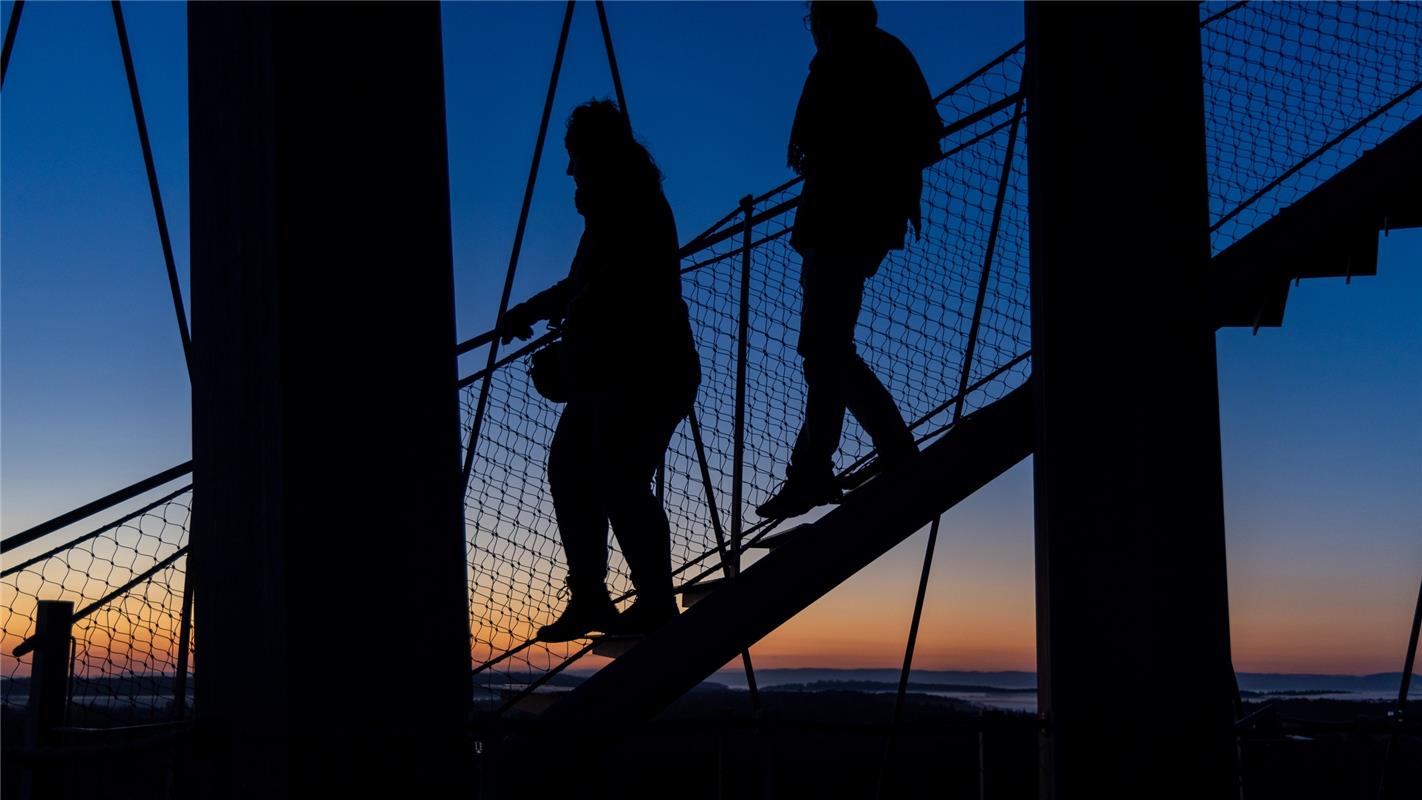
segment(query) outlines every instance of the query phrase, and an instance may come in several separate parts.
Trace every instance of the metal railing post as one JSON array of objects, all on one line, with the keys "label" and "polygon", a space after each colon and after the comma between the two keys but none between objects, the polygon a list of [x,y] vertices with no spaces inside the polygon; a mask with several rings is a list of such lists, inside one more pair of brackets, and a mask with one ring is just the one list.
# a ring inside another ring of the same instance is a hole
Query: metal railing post
[{"label": "metal railing post", "polygon": [[574,9],[574,0],[567,1],[551,74],[513,243],[493,334],[489,340],[487,362],[472,422],[461,473],[460,493],[461,497],[467,492],[489,395],[492,375],[496,365],[500,341],[499,331],[508,308],[544,147],[547,130],[560,75]]},{"label": "metal railing post", "polygon": [[[1020,123],[1023,113],[1023,101],[1019,97],[1014,111],[985,254],[954,407],[953,422],[957,423],[962,417],[976,346],[1006,193],[1010,178]],[[933,520],[926,545],[906,649],[896,696],[894,713],[880,775],[879,790],[883,788],[883,771],[887,769],[892,753],[895,732],[901,719],[926,592],[942,516]]]},{"label": "metal railing post", "polygon": [[1020,123],[1023,113],[1023,101],[1018,99],[1012,120],[1001,175],[994,206],[994,213],[991,224],[966,347],[954,412],[955,424],[961,417],[977,343],[986,296],[988,282],[991,272],[1006,193],[1010,179]]},{"label": "metal railing post", "polygon": [[1377,796],[1381,800],[1386,800],[1393,788],[1391,784],[1394,757],[1399,747],[1398,740],[1406,719],[1405,712],[1408,701],[1413,671],[1415,667],[1420,633],[1422,633],[1422,586],[1419,586],[1419,592],[1404,663],[1396,710],[1390,713],[1391,730],[1382,765]]},{"label": "metal railing post", "polygon": [[733,472],[731,521],[731,544],[730,561],[732,578],[739,573],[743,524],[743,493],[745,410],[751,266],[751,248],[753,195],[746,195],[740,203],[743,214],[742,233],[742,267],[740,281],[739,323],[738,327],[734,425]]},{"label": "metal railing post", "polygon": [[181,720],[185,716],[186,708],[187,680],[191,642],[191,619],[193,604],[193,570],[188,567],[185,571],[183,596],[180,621],[177,658],[175,672],[174,695],[172,714],[173,720]]},{"label": "metal railing post", "polygon": [[[33,750],[53,743],[53,732],[63,725],[68,699],[71,634],[74,606],[71,601],[41,600],[38,604],[29,690],[26,707],[24,738],[26,749]],[[21,798],[57,797],[62,774],[51,765],[30,767],[22,777]]]}]

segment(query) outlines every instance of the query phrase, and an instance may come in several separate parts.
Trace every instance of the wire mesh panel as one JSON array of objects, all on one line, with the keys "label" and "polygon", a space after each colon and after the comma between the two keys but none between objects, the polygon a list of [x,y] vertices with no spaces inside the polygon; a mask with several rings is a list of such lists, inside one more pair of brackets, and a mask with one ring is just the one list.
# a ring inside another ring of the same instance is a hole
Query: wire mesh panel
[{"label": "wire mesh panel", "polygon": [[[1030,371],[1025,146],[1026,125],[1014,123],[1024,50],[1019,45],[940,97],[940,114],[949,127],[943,142],[945,157],[925,172],[923,235],[889,256],[867,285],[856,339],[861,354],[888,388],[921,440],[941,432],[961,413],[972,412],[1025,381]],[[1201,11],[1211,223],[1217,253],[1331,176],[1422,112],[1422,4],[1205,3]],[[800,259],[787,242],[798,187],[792,184],[753,199],[750,257],[742,504],[733,510],[737,359],[743,248],[742,216],[730,213],[687,259],[682,281],[704,369],[696,410],[704,438],[706,467],[721,527],[739,513],[750,539],[769,530],[752,512],[779,484],[803,413],[804,385],[794,347],[798,331]],[[481,669],[484,700],[497,704],[497,687],[528,682],[585,651],[579,644],[549,646],[530,641],[535,631],[561,610],[562,554],[543,481],[543,464],[557,411],[531,391],[524,364],[515,363],[495,377],[468,496],[475,665]],[[673,531],[673,564],[686,579],[718,569],[720,556],[695,449],[684,424],[666,457],[665,500]],[[839,469],[853,469],[872,457],[872,442],[851,417],[838,452]],[[629,589],[624,567],[614,555],[611,581],[616,594]],[[473,386],[465,394],[466,419],[477,397]]]},{"label": "wire mesh panel", "polygon": [[36,611],[40,600],[66,600],[74,603],[73,643],[68,724],[79,726],[112,726],[170,719],[175,696],[188,535],[192,492],[185,488],[99,529],[32,558],[7,566],[0,581],[0,600],[5,610],[0,658],[3,669],[3,703],[10,711],[25,707],[33,655],[13,656],[15,648],[35,633]]},{"label": "wire mesh panel", "polygon": [[1211,221],[1214,251],[1218,253],[1329,178],[1422,113],[1422,4],[1414,2],[1336,3],[1269,2],[1228,5],[1210,2],[1201,7]]},{"label": "wire mesh panel", "polygon": [[[922,233],[891,253],[865,287],[856,345],[922,441],[1023,383],[1030,374],[1025,130],[1018,90],[1025,56],[1020,44],[939,97],[944,157],[925,171]],[[1215,252],[1224,249],[1422,114],[1422,3],[1205,3],[1201,11],[1211,226]],[[788,244],[798,187],[793,183],[751,199],[748,251],[743,214],[731,213],[686,254],[682,283],[704,372],[695,410],[705,448],[700,453],[685,421],[672,438],[659,484],[671,526],[672,565],[682,585],[723,569],[721,542],[738,515],[750,540],[771,530],[752,513],[779,485],[804,408],[804,383],[795,349],[801,300],[800,258]],[[5,707],[24,704],[30,659],[9,654],[33,632],[39,600],[70,599],[84,616],[75,624],[71,723],[116,724],[165,718],[175,693],[191,493],[184,489],[87,536],[5,569],[0,584],[5,612],[0,666]],[[564,556],[546,484],[546,453],[561,409],[534,392],[525,355],[515,355],[494,371],[465,499],[476,703],[484,709],[504,706],[512,690],[548,678],[587,650],[584,642],[549,644],[532,640],[539,626],[554,620],[566,601]],[[743,313],[747,326],[742,505],[734,509],[739,330]],[[873,458],[872,442],[850,417],[836,458],[840,471],[853,471]],[[608,579],[614,598],[625,602],[632,585],[614,541]],[[474,380],[462,393],[466,442],[482,384]],[[749,302],[741,309],[742,280],[748,280]]]},{"label": "wire mesh panel", "polygon": [[[970,393],[962,410],[971,412],[1023,382],[1028,372],[1025,127],[1013,123],[1022,64],[1020,46],[940,98],[940,114],[951,131],[943,140],[945,157],[925,172],[922,235],[888,257],[867,285],[857,338],[859,351],[892,393],[905,417],[922,437],[940,431],[953,417],[979,285],[988,276],[977,346],[967,381],[983,384]],[[469,531],[476,702],[497,708],[513,687],[526,685],[585,651],[583,643],[549,644],[532,641],[538,627],[560,614],[565,599],[563,554],[546,488],[545,461],[559,409],[534,392],[523,358],[494,373],[465,504]],[[716,522],[728,534],[737,509],[733,509],[738,342],[745,246],[744,215],[731,214],[684,262],[683,287],[702,364],[703,378],[695,407],[716,514],[714,519],[689,423],[680,426],[667,453],[663,491],[672,533],[672,565],[682,583],[720,571]],[[798,184],[753,198],[750,243],[744,474],[741,514],[749,538],[770,530],[752,512],[778,485],[804,411],[804,383],[795,349],[800,311],[799,256],[788,245]],[[842,471],[871,458],[872,444],[860,426],[849,422],[837,462]],[[621,557],[614,554],[609,581],[615,598],[631,589]],[[480,388],[477,382],[463,392],[466,426],[471,423]],[[1015,161],[1004,171],[1010,136],[1018,136]],[[987,264],[988,242],[996,230],[993,263]]]}]

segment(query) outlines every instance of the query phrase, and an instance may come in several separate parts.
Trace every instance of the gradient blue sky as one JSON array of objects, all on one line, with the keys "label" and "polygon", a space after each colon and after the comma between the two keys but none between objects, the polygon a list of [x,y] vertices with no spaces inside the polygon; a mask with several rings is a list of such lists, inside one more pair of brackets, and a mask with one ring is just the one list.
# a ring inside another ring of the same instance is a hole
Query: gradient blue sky
[{"label": "gradient blue sky", "polygon": [[[0,107],[0,527],[13,532],[190,457],[188,387],[109,7],[106,3],[29,3],[26,8]],[[1384,239],[1378,278],[1310,282],[1294,290],[1282,330],[1221,332],[1218,341],[1236,667],[1251,671],[1371,672],[1399,669],[1422,564],[1422,232],[1411,230]],[[742,195],[785,180],[784,143],[812,47],[798,3],[611,3],[609,13],[633,121],[667,174],[666,187],[685,238],[714,221]],[[449,3],[444,14],[458,321],[461,338],[487,329],[496,307],[562,12],[562,3]],[[1031,470],[1024,464],[945,517],[918,665],[939,668],[1033,668]],[[900,657],[923,541],[920,534],[757,647],[765,666],[862,666],[892,664]],[[177,3],[129,3],[125,9],[179,267],[187,284],[185,6]],[[580,229],[560,147],[561,119],[575,103],[612,92],[592,4],[581,4],[576,17],[514,299],[561,278]],[[1022,38],[1020,3],[882,3],[880,23],[916,52],[931,86],[943,88]]]}]

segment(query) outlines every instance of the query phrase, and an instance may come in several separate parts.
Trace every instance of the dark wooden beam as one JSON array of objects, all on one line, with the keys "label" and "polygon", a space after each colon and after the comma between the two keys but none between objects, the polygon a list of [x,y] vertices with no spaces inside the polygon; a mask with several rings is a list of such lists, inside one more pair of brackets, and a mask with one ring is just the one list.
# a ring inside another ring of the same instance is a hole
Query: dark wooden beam
[{"label": "dark wooden beam", "polygon": [[1422,158],[1422,120],[1415,120],[1214,257],[1212,266],[1216,288],[1216,319],[1218,326],[1281,326],[1290,283],[1300,278],[1351,277],[1376,275],[1379,232],[1422,226]]},{"label": "dark wooden beam", "polygon": [[[1034,372],[1037,380],[1035,454],[1039,709],[1044,717],[1042,798],[1144,797],[1213,800],[1235,797],[1232,692],[1214,331],[1210,310],[1208,217],[1198,8],[1192,4],[1026,4],[1029,184]],[[1168,691],[1170,726],[1139,706]]]},{"label": "dark wooden beam", "polygon": [[1030,391],[1024,386],[971,416],[901,469],[881,476],[847,496],[842,504],[779,546],[684,613],[677,620],[595,674],[539,719],[548,737],[596,732],[603,736],[649,718],[745,650],[947,510],[1028,456],[1031,448]]},{"label": "dark wooden beam", "polygon": [[188,7],[194,384],[194,460],[195,700],[200,760],[194,797],[283,798],[321,794],[356,797],[457,785],[458,745],[469,699],[468,600],[460,492],[450,225],[440,10],[438,4],[194,3]]}]

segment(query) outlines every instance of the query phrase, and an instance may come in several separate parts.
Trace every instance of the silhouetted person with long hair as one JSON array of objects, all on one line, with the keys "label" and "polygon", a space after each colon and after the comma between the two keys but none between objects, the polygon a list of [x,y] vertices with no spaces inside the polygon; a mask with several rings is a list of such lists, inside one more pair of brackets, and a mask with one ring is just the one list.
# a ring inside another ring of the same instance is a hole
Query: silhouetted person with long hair
[{"label": "silhouetted person with long hair", "polygon": [[938,157],[941,122],[917,62],[900,40],[877,28],[877,12],[872,2],[811,2],[806,20],[817,48],[798,104],[789,143],[789,166],[805,178],[790,243],[802,255],[801,280],[803,300],[797,351],[802,358],[807,391],[805,415],[780,492],[757,508],[760,517],[788,518],[837,499],[842,491],[834,475],[833,457],[839,443],[846,409],[853,413],[875,443],[881,467],[893,467],[917,453],[915,442],[888,391],[856,352],[854,336],[865,284],[891,249],[902,249],[908,225],[919,231],[922,169]]},{"label": "silhouetted person with long hair", "polygon": [[[499,328],[504,339],[530,337],[532,323],[546,319],[562,322],[561,357],[551,364],[535,362],[535,386],[555,385],[567,401],[548,453],[548,480],[567,561],[568,603],[560,618],[538,631],[542,641],[568,641],[597,630],[612,633],[646,633],[677,616],[670,569],[669,525],[663,509],[650,486],[677,424],[690,412],[700,378],[700,368],[681,291],[677,233],[672,212],[661,188],[662,176],[647,150],[636,141],[621,111],[610,101],[593,101],[576,107],[568,120],[565,143],[576,188],[575,204],[586,225],[566,279],[507,311]],[[606,590],[609,522],[619,542],[638,596],[634,604],[619,616]]]}]

